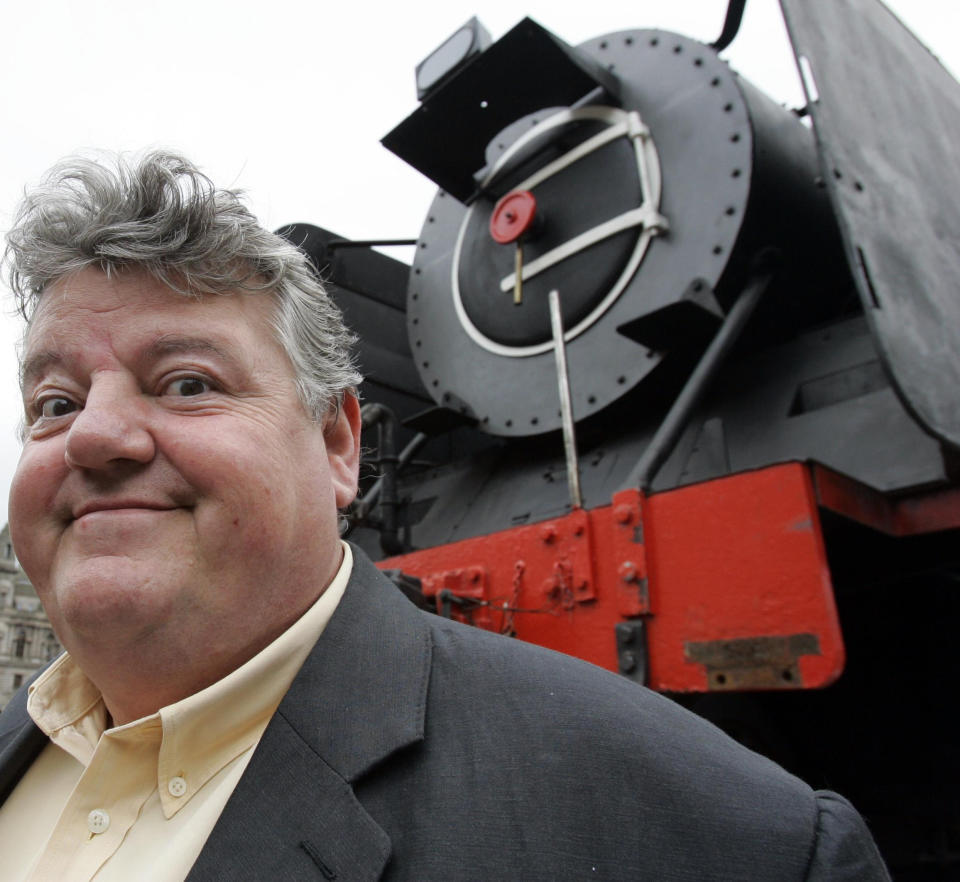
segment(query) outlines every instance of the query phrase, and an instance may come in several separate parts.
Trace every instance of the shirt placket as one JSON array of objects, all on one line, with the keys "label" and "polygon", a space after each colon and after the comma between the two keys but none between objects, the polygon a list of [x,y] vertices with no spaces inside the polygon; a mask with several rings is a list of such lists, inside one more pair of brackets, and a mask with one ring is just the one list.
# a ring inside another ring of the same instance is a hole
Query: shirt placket
[{"label": "shirt placket", "polygon": [[157,760],[162,732],[158,718],[152,718],[136,725],[108,731],[101,738],[87,767],[70,796],[41,859],[30,876],[30,882],[63,882],[67,880],[92,880],[98,871],[119,848],[127,832],[136,820],[144,803],[156,788]]}]

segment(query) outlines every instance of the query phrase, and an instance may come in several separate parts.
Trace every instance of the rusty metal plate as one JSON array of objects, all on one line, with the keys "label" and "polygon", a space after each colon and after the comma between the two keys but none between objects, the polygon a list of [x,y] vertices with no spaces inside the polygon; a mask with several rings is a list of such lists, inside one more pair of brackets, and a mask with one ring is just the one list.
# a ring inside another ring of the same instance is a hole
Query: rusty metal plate
[{"label": "rusty metal plate", "polygon": [[799,667],[799,657],[805,655],[820,655],[819,641],[816,635],[807,633],[785,636],[768,636],[686,643],[684,653],[688,661],[705,665],[708,689],[716,691],[729,691],[746,689],[799,688],[803,687]]},{"label": "rusty metal plate", "polygon": [[942,440],[960,446],[960,295],[960,165],[956,160],[956,146],[960,141],[960,85],[928,50],[878,0],[833,0],[821,3],[804,0],[780,0],[805,86],[825,180],[841,227],[848,262],[883,360],[905,405],[926,430]]}]

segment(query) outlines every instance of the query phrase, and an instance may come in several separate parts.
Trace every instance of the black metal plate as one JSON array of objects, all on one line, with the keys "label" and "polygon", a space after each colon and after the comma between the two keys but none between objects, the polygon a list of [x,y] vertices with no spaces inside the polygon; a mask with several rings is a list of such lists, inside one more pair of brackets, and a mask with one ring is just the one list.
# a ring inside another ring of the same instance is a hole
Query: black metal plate
[{"label": "black metal plate", "polygon": [[834,0],[825,4],[804,0],[780,0],[796,55],[807,58],[820,99],[809,102],[824,174],[844,238],[847,257],[882,358],[906,407],[930,434],[960,446],[960,167],[955,154],[960,138],[960,86],[925,47],[877,0]]},{"label": "black metal plate", "polygon": [[568,106],[600,87],[613,96],[616,92],[616,81],[591,59],[581,55],[531,19],[526,18],[454,76],[448,84],[429,95],[412,114],[382,139],[382,144],[462,202],[467,202],[477,189],[473,175],[485,165],[484,147],[496,134],[515,119],[546,107]]}]

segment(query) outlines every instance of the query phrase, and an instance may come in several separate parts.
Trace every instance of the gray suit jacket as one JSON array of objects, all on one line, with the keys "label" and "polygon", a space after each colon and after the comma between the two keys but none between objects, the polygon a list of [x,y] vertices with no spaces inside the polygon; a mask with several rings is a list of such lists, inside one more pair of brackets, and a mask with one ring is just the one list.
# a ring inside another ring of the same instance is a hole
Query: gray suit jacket
[{"label": "gray suit jacket", "polygon": [[[419,612],[355,549],[355,572],[335,614],[270,723],[246,771],[188,877],[191,882],[258,880],[409,880],[415,882],[470,880],[875,880],[889,878],[863,821],[843,798],[817,792],[666,699],[591,665]],[[27,716],[22,691],[0,717],[0,800],[4,799],[45,743]]]}]

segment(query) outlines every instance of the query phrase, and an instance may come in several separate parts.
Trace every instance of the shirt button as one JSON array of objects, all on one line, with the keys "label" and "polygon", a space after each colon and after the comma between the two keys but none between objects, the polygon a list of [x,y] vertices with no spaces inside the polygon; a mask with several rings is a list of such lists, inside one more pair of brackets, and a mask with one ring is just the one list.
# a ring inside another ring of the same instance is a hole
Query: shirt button
[{"label": "shirt button", "polygon": [[109,814],[105,810],[95,809],[88,814],[87,821],[87,825],[90,832],[94,834],[99,834],[104,832],[109,828],[110,822]]},{"label": "shirt button", "polygon": [[174,776],[168,782],[167,788],[170,794],[175,797],[182,797],[187,791],[187,784],[184,778],[180,776]]}]

